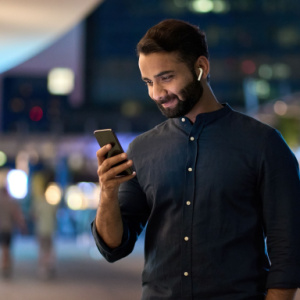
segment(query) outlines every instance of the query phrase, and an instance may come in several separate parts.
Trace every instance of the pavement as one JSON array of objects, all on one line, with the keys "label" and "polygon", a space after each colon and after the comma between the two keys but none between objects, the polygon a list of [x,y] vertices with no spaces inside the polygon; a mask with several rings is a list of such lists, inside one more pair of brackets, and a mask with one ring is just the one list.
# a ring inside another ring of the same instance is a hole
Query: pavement
[{"label": "pavement", "polygon": [[[119,261],[112,264],[105,261],[101,256],[95,246],[91,235],[86,234],[72,239],[55,239],[55,246],[57,259],[56,268],[56,273],[54,277],[46,280],[39,277],[37,270],[37,262],[38,248],[35,239],[31,237],[17,237],[13,244],[14,267],[12,277],[8,279],[0,278],[0,300],[84,300],[88,299],[107,300],[139,300],[141,295],[141,274],[143,266],[143,239],[138,240],[135,249],[131,255]],[[300,292],[299,290],[294,300],[300,300]]]},{"label": "pavement", "polygon": [[141,275],[143,264],[143,241],[138,242],[135,250],[130,256],[112,264],[105,261],[98,252],[90,236],[85,236],[75,239],[56,239],[55,245],[57,260],[55,277],[46,280],[39,278],[37,270],[37,258],[38,250],[36,242],[34,238],[16,238],[13,245],[14,264],[13,273],[10,279],[0,278],[0,300],[70,300],[83,300],[87,299],[108,300],[139,300],[141,295]]}]

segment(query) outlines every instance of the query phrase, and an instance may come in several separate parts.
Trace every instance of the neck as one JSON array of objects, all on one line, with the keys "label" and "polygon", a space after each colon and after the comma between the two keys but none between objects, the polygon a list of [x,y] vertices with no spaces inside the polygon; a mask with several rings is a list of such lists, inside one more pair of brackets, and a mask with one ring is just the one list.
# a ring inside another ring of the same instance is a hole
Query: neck
[{"label": "neck", "polygon": [[211,88],[207,83],[207,82],[203,80],[203,93],[201,98],[198,102],[193,108],[186,116],[193,124],[195,121],[198,114],[212,112],[220,109],[223,108],[222,104],[218,102],[218,101],[213,93]]}]

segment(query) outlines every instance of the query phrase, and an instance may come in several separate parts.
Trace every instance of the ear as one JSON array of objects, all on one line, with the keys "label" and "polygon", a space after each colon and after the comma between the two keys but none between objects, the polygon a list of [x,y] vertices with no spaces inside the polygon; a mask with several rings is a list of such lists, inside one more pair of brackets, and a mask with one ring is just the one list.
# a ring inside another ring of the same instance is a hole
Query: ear
[{"label": "ear", "polygon": [[201,78],[202,78],[206,79],[209,73],[210,69],[210,65],[208,59],[204,56],[200,56],[195,63],[194,67],[197,77],[199,77],[201,71],[198,69],[201,68],[203,72]]}]

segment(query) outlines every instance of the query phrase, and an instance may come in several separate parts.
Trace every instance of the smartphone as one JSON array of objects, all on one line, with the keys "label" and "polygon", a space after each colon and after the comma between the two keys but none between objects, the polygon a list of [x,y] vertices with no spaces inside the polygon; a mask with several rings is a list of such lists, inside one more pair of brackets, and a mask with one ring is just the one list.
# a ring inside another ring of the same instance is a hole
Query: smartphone
[{"label": "smartphone", "polygon": [[[117,137],[112,129],[104,129],[100,130],[96,130],[94,131],[94,135],[96,138],[100,147],[102,147],[110,143],[112,147],[110,151],[107,153],[106,158],[107,158],[120,154],[124,152],[120,143]],[[133,172],[131,166],[124,171],[117,175],[123,175],[121,176],[127,175],[131,175]],[[123,163],[128,160],[125,160],[113,166],[115,166],[119,165]]]}]

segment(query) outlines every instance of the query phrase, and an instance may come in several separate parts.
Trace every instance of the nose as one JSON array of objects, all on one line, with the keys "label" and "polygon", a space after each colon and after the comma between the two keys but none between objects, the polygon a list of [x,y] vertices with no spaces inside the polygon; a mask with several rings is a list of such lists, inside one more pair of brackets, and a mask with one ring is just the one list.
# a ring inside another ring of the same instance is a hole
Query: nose
[{"label": "nose", "polygon": [[152,90],[152,95],[149,96],[154,100],[158,101],[162,99],[167,95],[167,91],[159,84],[157,83],[153,83]]}]

